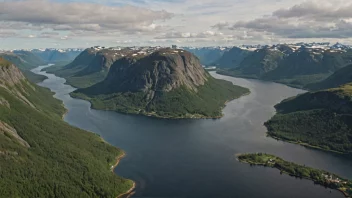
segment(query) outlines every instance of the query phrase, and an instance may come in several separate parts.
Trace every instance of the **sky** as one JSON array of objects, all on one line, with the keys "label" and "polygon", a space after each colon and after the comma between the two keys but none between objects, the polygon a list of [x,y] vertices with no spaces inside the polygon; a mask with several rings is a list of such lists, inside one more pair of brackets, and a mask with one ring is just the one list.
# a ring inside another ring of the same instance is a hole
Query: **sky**
[{"label": "sky", "polygon": [[210,0],[0,0],[0,49],[58,48],[81,48],[93,46],[168,46],[174,44],[181,46],[229,46],[245,44],[268,44],[306,42],[339,42],[352,45],[352,0],[346,0]]}]

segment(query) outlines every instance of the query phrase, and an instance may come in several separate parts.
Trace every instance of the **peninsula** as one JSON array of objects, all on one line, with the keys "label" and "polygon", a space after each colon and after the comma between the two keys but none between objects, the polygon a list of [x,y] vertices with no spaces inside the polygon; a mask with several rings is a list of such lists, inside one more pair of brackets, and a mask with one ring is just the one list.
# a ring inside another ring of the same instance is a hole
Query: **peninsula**
[{"label": "peninsula", "polygon": [[337,175],[321,170],[312,168],[286,161],[276,156],[268,154],[260,153],[256,153],[254,154],[241,154],[237,155],[237,159],[241,162],[250,164],[251,165],[256,165],[274,168],[279,169],[281,174],[283,173],[300,178],[303,178],[311,180],[318,184],[322,185],[329,188],[338,190],[342,192],[346,197],[352,197],[352,181],[342,178]]}]

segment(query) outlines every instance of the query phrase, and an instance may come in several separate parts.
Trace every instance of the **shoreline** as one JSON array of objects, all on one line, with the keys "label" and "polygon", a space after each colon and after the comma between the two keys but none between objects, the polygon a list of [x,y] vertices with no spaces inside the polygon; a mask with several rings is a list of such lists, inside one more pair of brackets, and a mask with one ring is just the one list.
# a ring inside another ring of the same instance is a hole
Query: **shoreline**
[{"label": "shoreline", "polygon": [[[132,194],[136,187],[136,182],[133,181],[133,180],[127,179],[131,181],[132,181],[132,186],[128,191],[117,196],[116,198],[122,198],[122,197],[127,195]],[[122,152],[123,153],[116,158],[116,163],[112,166],[111,167],[111,172],[114,173],[114,169],[117,167],[121,160],[122,159],[126,156],[126,154],[123,150]]]},{"label": "shoreline", "polygon": [[[239,159],[240,156],[244,156],[249,154],[237,153],[239,154],[235,154],[237,160],[241,163],[248,164],[252,166],[262,166],[266,168],[268,167],[276,169],[280,171],[280,174],[283,173],[287,175],[292,177],[304,179],[309,180],[314,182],[314,184],[319,184],[319,185],[329,189],[336,190],[340,192],[347,198],[351,198],[347,192],[340,188],[335,188],[328,186],[323,185],[323,184],[316,180],[312,178],[308,177],[303,177],[299,175],[290,173],[284,170],[274,166],[271,166],[265,163],[251,161],[249,160],[243,160]],[[297,166],[301,166],[292,162],[290,162]],[[328,174],[333,174],[326,171],[324,171]],[[286,162],[288,161],[282,160]],[[281,159],[280,157],[279,159]],[[312,169],[314,169],[313,167]]]},{"label": "shoreline", "polygon": [[[111,172],[116,175],[114,172],[114,170],[118,165],[121,159],[125,157],[126,155],[126,153],[122,150],[114,146],[116,148],[120,150],[121,150],[122,154],[120,155],[116,158],[116,162],[111,168]],[[117,196],[117,198],[121,198],[126,195],[133,193],[133,191],[136,187],[136,183],[133,180],[127,179],[126,180],[132,181],[132,186],[128,191]],[[65,106],[63,102],[62,101],[62,105],[65,110],[61,117],[63,122],[67,123],[64,120],[65,116],[69,113],[69,111]],[[99,138],[107,144],[112,145],[107,142],[101,137]],[[95,134],[100,135],[91,131],[88,131]],[[49,73],[50,74],[49,72],[45,71],[45,73]],[[66,85],[67,81],[67,79],[65,83]],[[49,67],[53,65],[48,66]],[[53,74],[54,75],[56,76],[57,75]],[[70,85],[71,86],[73,87],[74,86]]]},{"label": "shoreline", "polygon": [[64,104],[62,104],[65,109],[65,111],[62,115],[62,120],[64,121],[65,116],[68,114],[69,110],[66,108],[65,108]]},{"label": "shoreline", "polygon": [[81,97],[77,97],[74,95],[71,94],[74,92],[69,93],[70,97],[74,99],[84,100],[85,101],[89,102],[91,106],[89,107],[92,109],[104,111],[109,111],[123,114],[128,115],[144,116],[146,117],[159,119],[174,120],[188,120],[186,119],[193,120],[200,120],[202,119],[207,120],[214,119],[212,120],[222,119],[220,118],[224,117],[223,110],[226,106],[229,103],[237,99],[241,99],[240,98],[251,94],[250,89],[249,92],[241,95],[232,99],[228,100],[225,101],[223,106],[221,106],[221,114],[222,115],[210,117],[212,116],[206,116],[198,114],[190,114],[190,116],[182,117],[169,117],[161,116],[152,112],[148,113],[132,112],[124,112],[122,111],[105,109],[95,108],[91,101],[89,99]]},{"label": "shoreline", "polygon": [[257,80],[265,82],[270,82],[279,84],[283,85],[296,89],[300,89],[306,91],[310,91],[310,90],[303,87],[297,86],[291,84],[287,84],[277,81],[268,80],[257,78],[259,77],[253,77],[237,75],[232,75],[227,73],[223,73],[220,71],[216,71],[217,74],[231,77],[238,78],[246,79]]},{"label": "shoreline", "polygon": [[346,153],[334,150],[326,149],[323,148],[318,146],[310,145],[309,143],[301,142],[297,142],[280,138],[267,132],[267,137],[269,137],[276,140],[289,143],[298,145],[303,146],[307,148],[314,149],[322,151],[329,152],[342,155],[349,155],[349,153]]}]

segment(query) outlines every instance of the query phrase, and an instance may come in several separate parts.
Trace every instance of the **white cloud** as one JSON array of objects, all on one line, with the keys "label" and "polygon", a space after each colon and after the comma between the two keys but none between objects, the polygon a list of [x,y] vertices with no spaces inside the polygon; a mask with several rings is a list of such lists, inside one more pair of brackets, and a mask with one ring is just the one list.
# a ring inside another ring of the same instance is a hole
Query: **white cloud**
[{"label": "white cloud", "polygon": [[324,38],[352,38],[352,14],[350,11],[352,8],[352,3],[345,1],[345,4],[342,4],[343,0],[337,0],[337,4],[327,2],[329,1],[319,0],[321,1],[309,1],[286,8],[273,11],[271,15],[264,16],[249,20],[240,20],[231,25],[230,23],[219,23],[212,26],[214,29],[240,30],[256,32],[261,32],[265,34],[271,33],[277,38],[298,38],[296,39],[307,38],[317,39]]},{"label": "white cloud", "polygon": [[42,29],[49,29],[65,31],[80,30],[90,32],[98,32],[111,31],[132,33],[142,31],[152,31],[160,27],[154,22],[161,20],[165,20],[170,19],[173,15],[170,13],[163,10],[156,11],[144,8],[132,6],[108,6],[91,3],[60,3],[47,0],[21,0],[19,1],[0,1],[0,20],[12,27],[20,25],[22,29]]},{"label": "white cloud", "polygon": [[[350,42],[352,35],[351,0],[220,0],[141,0],[136,1],[116,0],[91,0],[87,1],[79,0],[0,0],[0,24],[4,33],[0,33],[2,40],[6,39],[11,46],[15,38],[23,38],[29,35],[36,35],[36,41],[42,39],[41,43],[28,41],[29,45],[41,45],[59,43],[63,46],[67,45],[71,47],[93,45],[114,45],[118,44],[125,45],[168,45],[172,43],[179,43],[179,45],[230,45],[241,44],[295,41],[318,41],[329,39],[333,41]],[[57,35],[44,34],[55,31]],[[116,44],[117,40],[122,42]]]},{"label": "white cloud", "polygon": [[221,37],[223,36],[223,33],[219,32],[216,32],[208,30],[207,31],[196,33],[186,32],[182,32],[174,31],[165,33],[160,36],[155,37],[155,39],[170,39],[175,38],[179,39],[190,38],[204,38]]},{"label": "white cloud", "polygon": [[13,31],[4,30],[0,30],[0,38],[6,38],[13,37],[17,36],[17,33]]}]

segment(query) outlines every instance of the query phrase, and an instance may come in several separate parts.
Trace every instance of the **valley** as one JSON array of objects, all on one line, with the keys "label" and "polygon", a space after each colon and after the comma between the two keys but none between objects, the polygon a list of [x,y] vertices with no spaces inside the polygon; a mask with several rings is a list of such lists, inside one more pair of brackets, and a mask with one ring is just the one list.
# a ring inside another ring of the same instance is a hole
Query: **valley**
[{"label": "valley", "polygon": [[[44,81],[38,84],[49,88],[56,93],[55,96],[64,102],[69,111],[64,117],[65,121],[77,127],[97,133],[110,143],[126,150],[127,165],[142,163],[140,168],[148,168],[152,175],[156,175],[163,168],[155,169],[142,164],[151,162],[144,158],[138,162],[128,162],[129,157],[143,153],[138,148],[146,149],[140,141],[137,150],[132,148],[133,143],[116,141],[120,137],[134,141],[143,137],[139,132],[131,136],[131,130],[139,130],[138,125],[131,128],[126,119],[137,119],[132,123],[141,122],[159,135],[169,129],[159,128],[158,124],[173,125],[177,131],[186,131],[194,133],[195,127],[205,125],[198,130],[212,136],[203,136],[197,133],[197,137],[202,137],[208,144],[228,150],[221,156],[224,170],[207,175],[213,179],[215,173],[222,175],[234,165],[233,159],[229,161],[224,159],[231,152],[268,152],[321,169],[333,172],[348,178],[351,173],[309,160],[309,158],[287,155],[293,150],[302,156],[315,155],[314,159],[341,161],[340,167],[351,167],[350,154],[351,149],[350,102],[350,78],[349,65],[338,68],[322,81],[316,81],[310,76],[311,83],[305,85],[317,91],[309,92],[284,86],[275,83],[222,76],[213,72],[208,73],[202,66],[199,58],[182,49],[160,48],[155,47],[117,48],[92,47],[82,51],[71,63],[39,67],[34,69],[28,63],[22,66],[22,71],[27,71],[36,76],[43,76]],[[239,76],[247,78],[260,78],[257,73],[266,75],[279,71],[281,62],[286,57],[275,51],[265,48],[240,55],[243,62],[248,62],[247,66],[236,70],[243,72]],[[146,177],[137,176],[129,167],[125,167],[123,158],[116,174],[133,179],[127,180],[129,187],[122,182],[124,189],[135,188],[137,195],[157,195],[166,196],[178,193],[172,190],[172,185],[164,178],[168,174],[167,169],[158,180],[165,182],[165,193],[152,190],[154,185],[162,185],[158,182],[149,182]],[[219,143],[206,139],[217,136],[208,130],[219,131],[219,127],[228,132]],[[165,153],[165,145],[161,143],[159,148],[164,151],[156,154],[155,158],[159,155],[168,155],[177,156],[178,149],[172,149]],[[213,193],[222,194],[216,190],[209,190],[205,194],[199,193],[191,194],[179,192],[180,196],[187,195],[206,197]],[[328,195],[318,189],[309,191],[307,195],[318,193],[321,198]],[[227,53],[240,53],[240,47],[224,52],[224,56],[230,57]],[[254,62],[258,59],[266,59],[262,64],[263,68],[258,68]],[[190,168],[205,162],[201,158],[188,163],[194,163]],[[199,148],[187,145],[183,153]],[[238,194],[228,189],[219,188],[228,194]],[[309,188],[310,184],[303,182],[295,184]],[[211,122],[198,118],[218,118]],[[185,124],[185,126],[175,127],[172,122]],[[25,145],[29,145],[24,138],[18,140]],[[144,118],[127,114],[135,114],[149,116]],[[239,144],[238,146],[230,146],[230,140]],[[290,53],[287,48],[280,46],[280,50]],[[271,59],[280,59],[277,63],[266,61]],[[158,144],[154,143],[155,148],[149,151],[155,153]],[[238,134],[251,130],[257,133]],[[268,131],[267,135],[273,139],[265,137],[265,126]],[[12,64],[2,60],[5,67]],[[329,151],[336,155],[325,153],[317,150]],[[8,132],[13,129],[3,124]],[[126,131],[114,130],[113,125],[116,129],[121,127]],[[256,147],[251,148],[247,146],[259,143]],[[185,156],[181,155],[179,159],[184,162]],[[272,196],[279,196],[280,192],[275,192]],[[284,183],[294,182],[287,178]],[[187,176],[196,177],[188,171]],[[271,107],[276,104],[276,113]],[[25,55],[17,54],[22,60]],[[218,73],[231,70],[221,69]],[[106,132],[113,138],[106,138]],[[105,110],[120,112],[124,115]],[[248,60],[243,56],[252,56]],[[180,170],[189,170],[183,166]],[[306,147],[295,146],[296,143]],[[23,100],[29,104],[34,105],[29,101]],[[212,159],[219,163],[220,159]],[[151,127],[152,122],[157,128]],[[248,193],[247,190],[238,193]],[[197,119],[192,122],[189,118]],[[243,139],[236,139],[242,135]],[[163,142],[170,142],[166,138]],[[280,147],[281,151],[274,150]],[[281,140],[289,142],[284,144]],[[107,118],[107,123],[102,121]],[[282,178],[276,178],[282,182]],[[7,105],[6,99],[3,104]],[[148,188],[144,187],[147,182]],[[154,118],[164,118],[159,120]],[[186,128],[191,127],[191,131]]]},{"label": "valley", "polygon": [[0,0],[0,198],[225,198],[352,198],[352,11],[352,0],[205,0],[129,0]]},{"label": "valley", "polygon": [[[265,136],[266,129],[262,124],[275,114],[273,106],[282,100],[304,92],[280,84],[222,76],[212,72],[213,77],[227,80],[251,90],[250,94],[228,103],[223,111],[224,117],[218,120],[166,120],[91,109],[89,102],[72,98],[67,94],[76,90],[65,83],[64,79],[39,71],[43,68],[38,68],[35,72],[46,76],[50,78],[39,85],[51,88],[55,92],[55,96],[64,102],[69,111],[64,118],[69,124],[97,133],[108,142],[126,151],[126,157],[122,159],[115,173],[124,177],[132,179],[136,182],[136,192],[134,196],[181,196],[202,197],[225,196],[229,195],[238,196],[263,197],[284,197],[288,194],[303,197],[344,197],[340,192],[328,190],[309,181],[292,178],[288,176],[281,175],[274,171],[250,167],[237,162],[235,158],[230,157],[236,153],[257,152],[272,153],[290,161],[335,173],[345,178],[352,178],[351,166],[352,161],[342,156],[310,149],[274,140]],[[254,192],[251,186],[263,186]],[[272,191],[273,188],[278,189],[278,185],[280,190]],[[271,182],[266,182],[269,177]],[[214,182],[217,184],[215,189]]]}]

